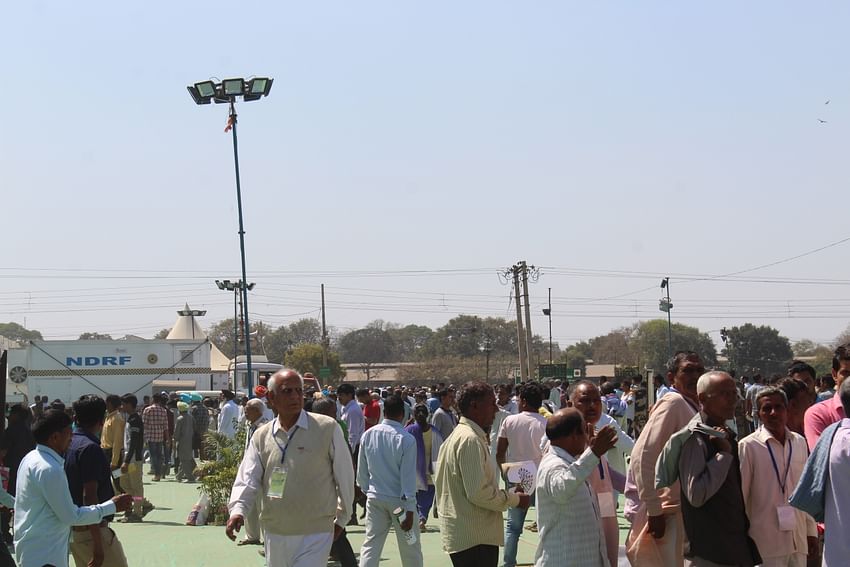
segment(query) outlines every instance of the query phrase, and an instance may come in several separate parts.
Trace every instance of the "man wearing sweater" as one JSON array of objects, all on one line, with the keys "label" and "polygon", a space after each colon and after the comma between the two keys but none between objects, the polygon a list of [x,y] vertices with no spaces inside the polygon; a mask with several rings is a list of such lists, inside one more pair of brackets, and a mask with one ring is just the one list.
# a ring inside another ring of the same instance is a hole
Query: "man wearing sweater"
[{"label": "man wearing sweater", "polygon": [[260,498],[263,503],[259,519],[264,533],[266,562],[269,567],[325,567],[332,542],[341,534],[350,516],[353,498],[354,476],[350,452],[341,429],[333,418],[303,411],[303,380],[297,372],[285,369],[276,373],[268,382],[268,398],[278,415],[277,419],[263,426],[255,432],[247,449],[232,489],[229,503],[230,517],[226,526],[226,535],[233,541],[244,523],[244,518]]}]

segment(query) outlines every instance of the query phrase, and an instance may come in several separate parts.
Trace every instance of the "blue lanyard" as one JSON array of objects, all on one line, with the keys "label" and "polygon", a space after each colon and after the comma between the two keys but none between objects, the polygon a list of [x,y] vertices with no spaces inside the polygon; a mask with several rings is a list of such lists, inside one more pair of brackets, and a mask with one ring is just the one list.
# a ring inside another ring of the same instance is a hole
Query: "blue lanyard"
[{"label": "blue lanyard", "polygon": [[777,479],[784,497],[786,493],[787,479],[789,473],[793,450],[793,444],[789,443],[788,461],[782,478],[780,478],[779,469],[769,442],[766,443]]},{"label": "blue lanyard", "polygon": [[289,446],[294,436],[298,429],[298,425],[295,425],[291,433],[288,434],[288,439],[286,445],[282,446],[275,436],[273,435],[275,442],[278,446],[281,451],[281,464],[284,464],[286,453]]}]

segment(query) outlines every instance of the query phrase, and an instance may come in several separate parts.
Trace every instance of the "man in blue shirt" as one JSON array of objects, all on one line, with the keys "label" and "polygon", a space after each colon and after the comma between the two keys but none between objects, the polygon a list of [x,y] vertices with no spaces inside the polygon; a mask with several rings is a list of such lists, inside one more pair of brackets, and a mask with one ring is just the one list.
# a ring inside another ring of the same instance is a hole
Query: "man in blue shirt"
[{"label": "man in blue shirt", "polygon": [[105,517],[128,509],[133,499],[128,495],[116,496],[100,504],[79,507],[73,502],[64,468],[63,454],[67,451],[72,438],[71,419],[65,412],[51,409],[38,418],[33,425],[33,433],[37,446],[22,461],[19,470],[14,514],[15,548],[18,564],[22,567],[43,567],[48,564],[57,567],[68,567],[70,526],[98,524]]},{"label": "man in blue shirt", "polygon": [[[378,567],[382,549],[391,526],[395,527],[402,567],[423,567],[418,525],[413,521],[416,508],[416,470],[417,448],[415,438],[403,429],[404,403],[399,396],[392,395],[387,398],[384,405],[384,420],[364,433],[361,443],[357,473],[357,483],[367,495],[366,518],[366,538],[361,549],[360,567]],[[403,520],[397,519],[394,511],[400,508],[404,512]],[[408,537],[416,540],[411,544],[407,542]],[[403,532],[412,532],[411,536]]]},{"label": "man in blue shirt", "polygon": [[[96,504],[110,499],[115,495],[111,479],[111,466],[100,446],[99,438],[104,425],[106,410],[106,402],[98,396],[85,396],[73,403],[76,425],[66,457],[65,470],[72,499],[77,506]],[[113,530],[108,527],[108,522],[114,520],[111,515],[104,518],[101,522],[86,526],[75,526],[72,531],[70,548],[76,567],[98,566],[107,567],[127,567],[127,561],[121,544]]]}]

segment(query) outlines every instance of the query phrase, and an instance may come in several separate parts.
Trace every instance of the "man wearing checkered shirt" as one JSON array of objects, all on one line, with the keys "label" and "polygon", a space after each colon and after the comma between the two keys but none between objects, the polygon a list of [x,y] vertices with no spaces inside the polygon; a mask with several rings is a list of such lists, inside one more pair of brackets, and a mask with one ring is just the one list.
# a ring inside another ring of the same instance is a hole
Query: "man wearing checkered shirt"
[{"label": "man wearing checkered shirt", "polygon": [[165,469],[164,458],[164,444],[166,441],[168,426],[167,410],[161,405],[163,401],[158,393],[153,396],[153,403],[144,410],[142,415],[144,428],[144,436],[150,452],[153,481],[160,481],[163,475]]}]

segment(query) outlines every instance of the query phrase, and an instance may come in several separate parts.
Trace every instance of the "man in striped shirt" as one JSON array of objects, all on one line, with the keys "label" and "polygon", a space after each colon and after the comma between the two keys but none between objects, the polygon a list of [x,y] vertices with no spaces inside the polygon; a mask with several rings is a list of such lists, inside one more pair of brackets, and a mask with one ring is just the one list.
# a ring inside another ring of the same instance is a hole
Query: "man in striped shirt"
[{"label": "man in striped shirt", "polygon": [[458,408],[462,416],[454,431],[441,447],[434,479],[438,500],[443,548],[449,555],[454,567],[496,567],[499,553],[498,548],[504,541],[502,513],[510,507],[529,508],[529,495],[499,489],[495,467],[490,454],[487,433],[491,427],[498,408],[492,387],[484,382],[469,382],[462,387],[457,398]]},{"label": "man in striped shirt", "polygon": [[154,481],[160,481],[165,471],[164,454],[164,446],[168,433],[168,419],[167,410],[161,405],[163,401],[158,393],[153,396],[153,403],[144,409],[142,416],[144,428],[144,438],[148,446],[150,452],[152,472]]}]

